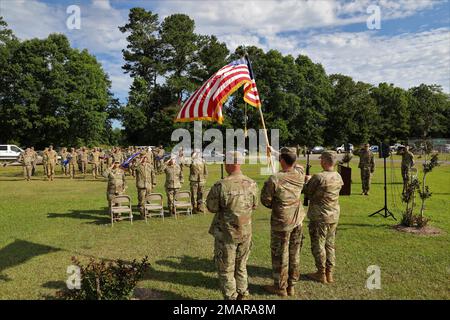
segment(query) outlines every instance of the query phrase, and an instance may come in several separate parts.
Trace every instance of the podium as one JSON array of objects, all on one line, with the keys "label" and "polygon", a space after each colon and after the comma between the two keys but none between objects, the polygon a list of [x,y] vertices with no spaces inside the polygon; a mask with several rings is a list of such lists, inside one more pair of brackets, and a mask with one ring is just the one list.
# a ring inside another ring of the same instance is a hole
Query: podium
[{"label": "podium", "polygon": [[341,176],[344,184],[341,189],[339,194],[342,195],[351,195],[351,173],[352,169],[349,167],[344,166],[342,165],[338,165],[338,172]]}]

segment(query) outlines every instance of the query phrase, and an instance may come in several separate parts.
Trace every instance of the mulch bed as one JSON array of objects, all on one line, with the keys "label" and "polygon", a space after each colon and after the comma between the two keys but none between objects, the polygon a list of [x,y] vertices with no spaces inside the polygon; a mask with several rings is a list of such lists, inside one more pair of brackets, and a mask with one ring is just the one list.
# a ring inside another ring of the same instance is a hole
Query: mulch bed
[{"label": "mulch bed", "polygon": [[426,226],[422,228],[412,227],[408,227],[401,225],[395,225],[393,228],[398,231],[403,232],[410,233],[418,235],[431,236],[437,236],[443,234],[443,230],[440,229],[435,227],[430,226]]}]

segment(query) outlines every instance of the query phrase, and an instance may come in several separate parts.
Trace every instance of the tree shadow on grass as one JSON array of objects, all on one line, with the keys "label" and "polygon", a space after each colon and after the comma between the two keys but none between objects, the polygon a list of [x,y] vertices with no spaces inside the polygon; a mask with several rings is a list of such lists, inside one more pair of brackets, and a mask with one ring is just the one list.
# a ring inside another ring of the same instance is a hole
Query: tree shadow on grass
[{"label": "tree shadow on grass", "polygon": [[110,217],[108,213],[108,209],[106,206],[104,209],[96,210],[71,210],[65,213],[48,213],[48,218],[68,218],[79,219],[94,220],[86,223],[91,224],[102,225],[111,223]]},{"label": "tree shadow on grass", "polygon": [[17,240],[4,247],[0,251],[0,281],[11,281],[6,275],[2,275],[1,272],[9,268],[11,268],[24,263],[33,258],[37,256],[42,255],[61,250],[61,249],[49,246],[39,244],[23,240]]}]

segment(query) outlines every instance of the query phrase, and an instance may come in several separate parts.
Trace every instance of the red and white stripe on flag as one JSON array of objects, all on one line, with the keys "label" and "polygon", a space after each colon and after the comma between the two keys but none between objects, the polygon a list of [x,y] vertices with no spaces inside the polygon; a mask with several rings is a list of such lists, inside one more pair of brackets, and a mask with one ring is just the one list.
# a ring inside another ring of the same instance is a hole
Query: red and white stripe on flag
[{"label": "red and white stripe on flag", "polygon": [[[174,121],[177,122],[185,122],[199,120],[217,121],[219,123],[223,122],[222,107],[223,103],[228,99],[228,97],[244,84],[252,85],[252,81],[247,64],[242,60],[237,60],[225,66],[213,75],[185,101]],[[254,99],[254,92],[252,88],[251,94],[249,90],[249,100]],[[256,94],[257,96],[256,84],[255,86]]]},{"label": "red and white stripe on flag", "polygon": [[256,83],[254,79],[252,79],[251,83],[245,83],[244,88],[244,101],[253,106],[258,108],[261,107],[261,103],[256,85]]}]

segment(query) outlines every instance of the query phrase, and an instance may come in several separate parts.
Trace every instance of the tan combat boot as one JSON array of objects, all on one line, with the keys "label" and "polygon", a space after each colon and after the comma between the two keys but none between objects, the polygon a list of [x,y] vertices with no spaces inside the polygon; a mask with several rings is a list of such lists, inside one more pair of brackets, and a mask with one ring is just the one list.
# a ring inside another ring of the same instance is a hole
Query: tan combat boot
[{"label": "tan combat boot", "polygon": [[249,300],[250,296],[249,294],[244,294],[244,295],[239,293],[236,300]]},{"label": "tan combat boot", "polygon": [[288,295],[286,289],[281,289],[273,285],[266,285],[265,287],[264,285],[264,290],[272,294],[277,295],[282,297],[286,297]]},{"label": "tan combat boot", "polygon": [[326,279],[328,283],[334,283],[335,281],[334,282],[333,271],[331,270],[326,270]]},{"label": "tan combat boot", "polygon": [[288,286],[287,291],[288,296],[295,296],[295,290],[294,286]]},{"label": "tan combat boot", "polygon": [[322,283],[325,284],[327,283],[326,277],[325,273],[318,271],[314,273],[307,274],[307,277],[311,279]]}]

